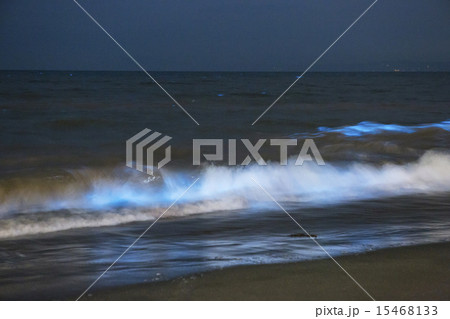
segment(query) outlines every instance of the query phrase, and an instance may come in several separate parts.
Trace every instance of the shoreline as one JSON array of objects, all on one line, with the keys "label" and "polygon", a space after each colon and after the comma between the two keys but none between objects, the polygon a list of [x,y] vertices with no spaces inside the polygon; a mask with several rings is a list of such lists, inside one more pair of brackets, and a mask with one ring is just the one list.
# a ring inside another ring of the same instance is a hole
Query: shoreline
[{"label": "shoreline", "polygon": [[[88,293],[80,300],[371,300],[369,296],[360,288],[330,258],[282,264],[248,265],[225,268],[162,282],[136,284],[96,290]],[[389,248],[358,254],[337,257],[336,260],[376,300],[450,300],[450,242],[441,243]]]}]

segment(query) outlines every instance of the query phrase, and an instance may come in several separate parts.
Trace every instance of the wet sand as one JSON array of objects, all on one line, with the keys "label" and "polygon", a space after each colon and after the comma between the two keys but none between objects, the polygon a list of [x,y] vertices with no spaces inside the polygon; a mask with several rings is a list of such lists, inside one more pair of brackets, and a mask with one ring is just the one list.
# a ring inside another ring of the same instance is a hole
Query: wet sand
[{"label": "wet sand", "polygon": [[[164,282],[132,285],[90,292],[82,300],[371,300],[331,259],[324,259],[287,264],[257,265],[233,267]],[[376,300],[450,300],[450,242],[444,243],[386,249],[357,255],[343,256],[336,259]]]}]

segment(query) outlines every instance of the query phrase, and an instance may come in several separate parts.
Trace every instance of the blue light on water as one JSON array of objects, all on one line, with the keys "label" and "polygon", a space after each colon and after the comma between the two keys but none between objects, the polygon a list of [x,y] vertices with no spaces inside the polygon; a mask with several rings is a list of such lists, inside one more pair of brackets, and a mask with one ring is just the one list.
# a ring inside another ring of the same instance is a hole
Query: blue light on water
[{"label": "blue light on water", "polygon": [[216,95],[219,97],[220,97],[224,96],[224,94],[220,94],[222,93]]},{"label": "blue light on water", "polygon": [[370,135],[389,132],[398,133],[413,133],[420,129],[433,128],[440,128],[445,130],[450,131],[450,120],[438,123],[422,124],[418,125],[408,126],[393,124],[385,124],[366,121],[361,122],[355,125],[336,128],[323,127],[319,127],[318,132],[335,133],[339,133],[351,137],[358,137],[366,135]]}]

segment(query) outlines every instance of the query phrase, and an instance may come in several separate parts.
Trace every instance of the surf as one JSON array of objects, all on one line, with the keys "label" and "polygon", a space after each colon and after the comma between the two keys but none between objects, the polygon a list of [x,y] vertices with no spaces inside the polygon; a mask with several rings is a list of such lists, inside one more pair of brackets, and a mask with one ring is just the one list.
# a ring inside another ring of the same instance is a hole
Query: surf
[{"label": "surf", "polygon": [[[277,163],[270,163],[266,166],[251,165],[247,167],[205,166],[199,172],[162,170],[159,177],[150,181],[146,175],[125,167],[98,171],[91,169],[75,170],[68,172],[67,180],[49,188],[54,181],[33,181],[35,185],[29,180],[16,184],[15,189],[1,190],[2,198],[0,206],[0,238],[4,238],[59,231],[77,228],[110,226],[132,222],[154,220],[178,198],[198,175],[199,181],[162,217],[171,218],[222,211],[249,209],[260,211],[276,209],[275,204],[260,187],[258,183],[278,201],[296,207],[323,206],[361,200],[376,199],[406,195],[444,193],[450,191],[450,153],[428,151],[416,161],[403,164],[386,163],[379,165],[354,162],[341,164],[336,163],[319,166],[308,162],[301,166],[290,165],[281,166]],[[291,165],[296,158],[290,158]]]}]

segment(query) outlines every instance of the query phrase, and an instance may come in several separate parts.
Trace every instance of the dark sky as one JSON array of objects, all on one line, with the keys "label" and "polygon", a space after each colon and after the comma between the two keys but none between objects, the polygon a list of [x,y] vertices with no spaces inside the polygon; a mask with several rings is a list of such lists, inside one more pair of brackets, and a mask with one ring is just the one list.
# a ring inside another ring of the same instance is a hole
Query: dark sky
[{"label": "dark sky", "polygon": [[[302,71],[319,55],[371,4],[372,0],[147,0],[78,0],[148,71]],[[72,0],[0,0],[0,69],[71,70],[138,70],[131,60],[90,20]],[[391,70],[397,68],[408,70],[450,70],[450,0],[380,0],[311,71]]]}]

